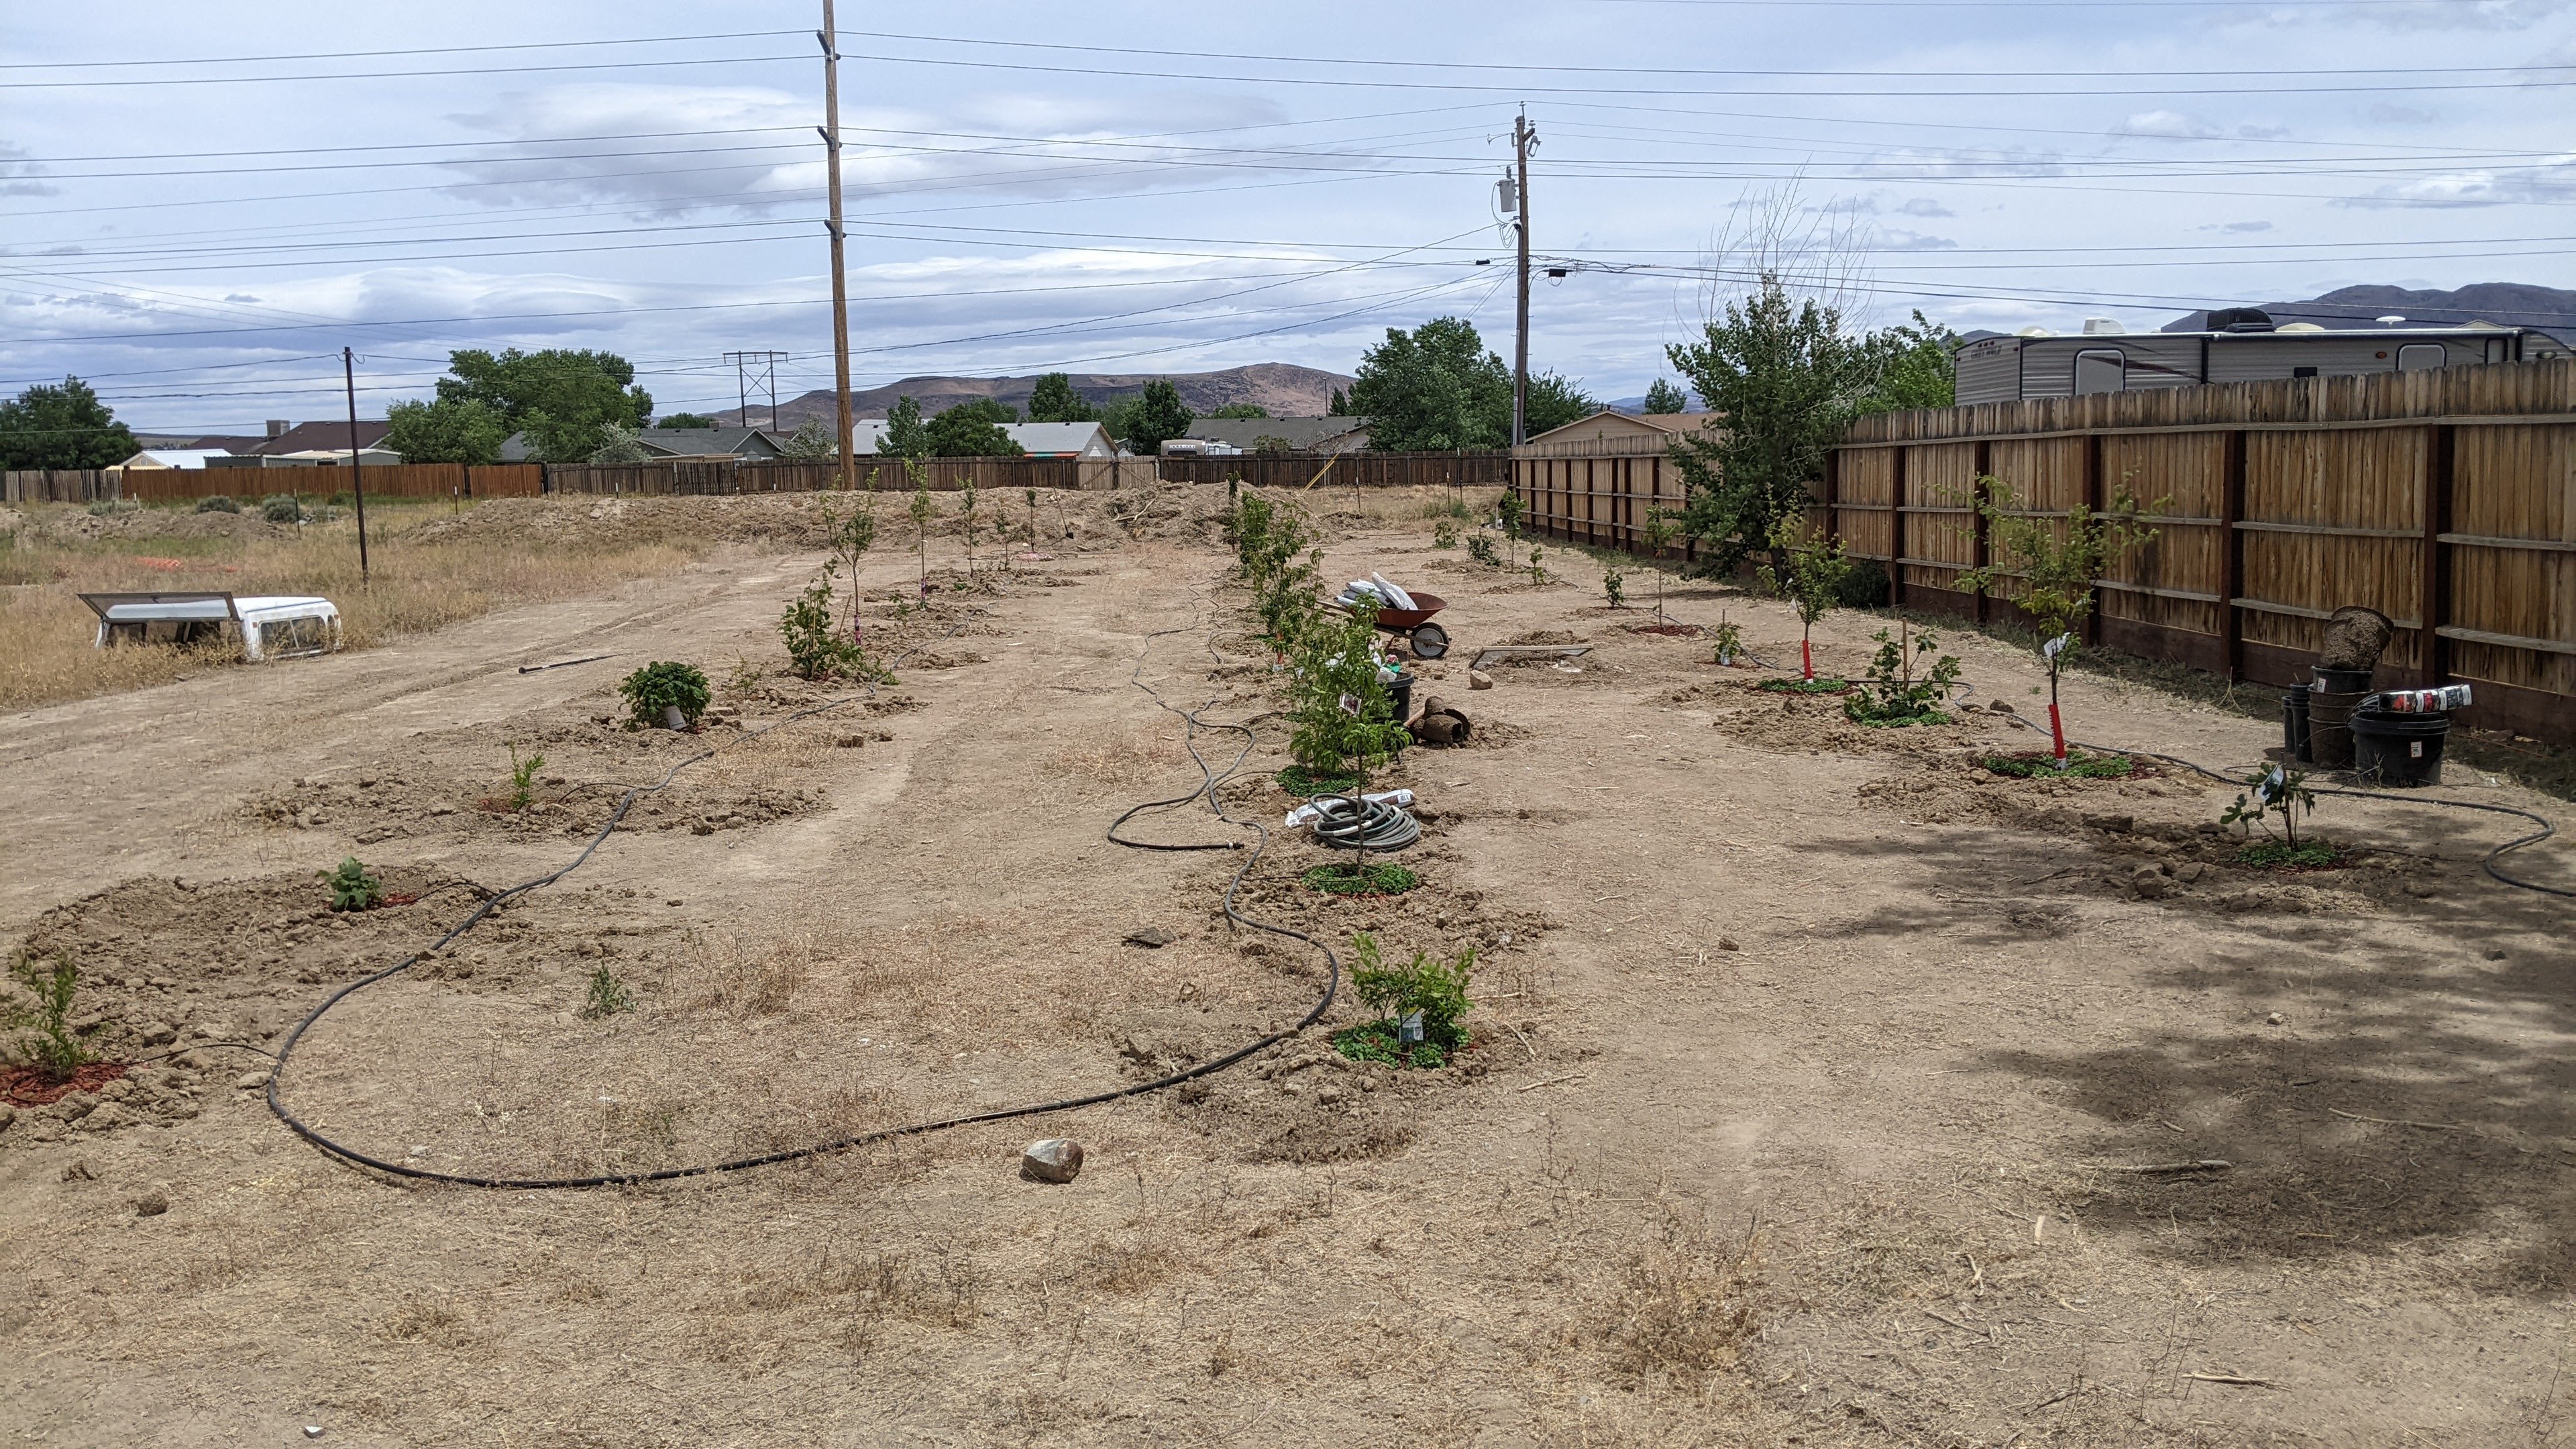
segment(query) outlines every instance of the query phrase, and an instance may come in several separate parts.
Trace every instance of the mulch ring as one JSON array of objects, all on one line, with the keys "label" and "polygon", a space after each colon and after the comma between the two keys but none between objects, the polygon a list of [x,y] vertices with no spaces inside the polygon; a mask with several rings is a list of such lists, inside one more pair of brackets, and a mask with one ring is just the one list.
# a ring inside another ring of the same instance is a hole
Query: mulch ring
[{"label": "mulch ring", "polygon": [[1991,773],[2010,778],[2071,778],[2109,780],[2139,780],[2165,777],[2169,772],[2152,761],[2139,757],[2070,750],[2067,771],[2056,770],[2053,753],[2035,750],[2005,753],[2001,752],[1980,756],[1978,763]]},{"label": "mulch ring", "polygon": [[79,1067],[68,1077],[59,1081],[50,1080],[40,1068],[29,1066],[0,1067],[0,1099],[14,1106],[41,1106],[51,1104],[74,1092],[95,1092],[98,1088],[127,1074],[128,1066],[122,1063],[94,1062]]},{"label": "mulch ring", "polygon": [[1752,682],[1751,688],[1760,692],[1776,694],[1828,696],[1847,695],[1860,688],[1856,683],[1836,679],[1818,678],[1813,680],[1770,677]]},{"label": "mulch ring", "polygon": [[1627,625],[1626,632],[1667,637],[1696,637],[1705,632],[1700,626],[1689,624],[1668,623],[1662,624]]}]

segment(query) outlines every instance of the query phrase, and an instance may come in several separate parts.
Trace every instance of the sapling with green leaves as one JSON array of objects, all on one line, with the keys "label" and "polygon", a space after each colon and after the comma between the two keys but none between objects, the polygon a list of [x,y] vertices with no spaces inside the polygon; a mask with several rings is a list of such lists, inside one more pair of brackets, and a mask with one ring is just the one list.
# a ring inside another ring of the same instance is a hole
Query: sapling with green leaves
[{"label": "sapling with green leaves", "polygon": [[1533,543],[1529,555],[1529,571],[1533,585],[1542,585],[1547,582],[1547,575],[1543,565],[1544,547]]},{"label": "sapling with green leaves", "polygon": [[0,1001],[0,1027],[27,1034],[18,1047],[25,1059],[50,1081],[62,1082],[95,1058],[80,1041],[69,1020],[80,974],[68,954],[58,952],[42,965],[33,953],[22,950],[12,959],[11,974],[18,987],[32,998],[32,1002]]},{"label": "sapling with green leaves", "polygon": [[1033,487],[1028,487],[1023,490],[1027,511],[1027,539],[1034,548],[1038,538],[1035,519],[1038,497],[1037,490]]},{"label": "sapling with green leaves", "polygon": [[1625,608],[1624,585],[1624,574],[1615,562],[1604,566],[1603,589],[1609,607],[1615,610]]},{"label": "sapling with green leaves", "polygon": [[1802,680],[1816,679],[1812,658],[1812,626],[1835,606],[1853,566],[1840,540],[1812,527],[1802,518],[1784,518],[1774,525],[1768,540],[1775,560],[1785,561],[1786,573],[1770,560],[1757,568],[1757,579],[1762,589],[1792,603],[1802,623],[1801,648]]},{"label": "sapling with green leaves", "polygon": [[845,513],[828,496],[821,505],[820,519],[833,562],[851,582],[848,616],[849,635],[854,642],[859,637],[858,608],[861,600],[857,581],[863,558],[875,541],[878,526],[872,493],[876,473],[870,471],[870,494],[848,499]]},{"label": "sapling with green leaves", "polygon": [[1721,667],[1733,667],[1737,659],[1746,653],[1741,627],[1729,622],[1722,612],[1721,621],[1712,632],[1714,647],[1714,662]]},{"label": "sapling with green leaves", "polygon": [[317,876],[326,886],[331,896],[330,909],[335,912],[356,912],[372,909],[381,902],[383,895],[380,878],[369,870],[355,857],[347,857],[333,870],[317,872]]},{"label": "sapling with green leaves", "polygon": [[934,510],[928,487],[927,467],[919,459],[906,459],[906,465],[915,483],[914,495],[908,507],[908,513],[916,528],[916,539],[920,568],[919,595],[926,601],[930,592],[927,580],[927,538],[929,526]]},{"label": "sapling with green leaves", "polygon": [[1431,539],[1435,548],[1444,550],[1457,547],[1459,540],[1459,532],[1455,522],[1447,519],[1436,521]]},{"label": "sapling with green leaves", "polygon": [[512,783],[511,805],[514,812],[525,812],[534,799],[534,781],[536,774],[546,763],[544,755],[533,753],[522,760],[513,744],[510,748],[512,763],[511,777]]},{"label": "sapling with green leaves", "polygon": [[[1388,961],[1372,933],[1361,932],[1353,937],[1353,986],[1363,1001],[1383,1014],[1380,1019],[1334,1034],[1335,1047],[1348,1058],[1430,1069],[1442,1066],[1470,1040],[1462,1018],[1474,1007],[1469,995],[1476,955],[1473,945],[1444,960],[1418,949],[1408,961]],[[1419,1042],[1409,1040],[1408,1024],[1419,1025]]]},{"label": "sapling with green leaves", "polygon": [[[2264,866],[2333,864],[2337,854],[2333,847],[2315,839],[2302,842],[2297,834],[2299,813],[2313,813],[2317,797],[2306,785],[2307,774],[2279,765],[2256,769],[2245,780],[2245,789],[2220,816],[2220,824],[2246,826],[2249,843],[2240,853],[2240,859],[2249,864]],[[2270,837],[2270,819],[2280,820],[2282,839],[2250,842],[2251,828],[2260,828]]]},{"label": "sapling with green leaves", "polygon": [[967,572],[971,580],[976,571],[974,549],[979,523],[977,491],[970,475],[961,485],[961,526],[963,535]]},{"label": "sapling with green leaves", "polygon": [[664,725],[668,709],[678,710],[683,727],[693,725],[711,703],[712,693],[706,675],[694,665],[673,661],[654,661],[628,675],[618,686],[630,709],[629,730]]},{"label": "sapling with green leaves", "polygon": [[1526,507],[1514,488],[1505,488],[1496,502],[1495,521],[1508,539],[1515,543],[1520,540]]},{"label": "sapling with green leaves", "polygon": [[1669,622],[1663,603],[1663,576],[1661,565],[1668,549],[1680,534],[1679,524],[1672,511],[1657,506],[1647,509],[1641,534],[1652,550],[1656,597],[1654,613],[1659,624]]},{"label": "sapling with green leaves", "polygon": [[1946,722],[1950,717],[1940,709],[1961,670],[1956,657],[1938,654],[1938,637],[1930,631],[1914,636],[1908,621],[1900,620],[1896,634],[1881,628],[1873,637],[1879,645],[1865,678],[1863,689],[1845,700],[1845,713],[1858,724],[1897,727]]},{"label": "sapling with green leaves", "polygon": [[1502,559],[1492,536],[1482,531],[1467,538],[1467,550],[1472,560],[1487,567],[1502,568]]},{"label": "sapling with green leaves", "polygon": [[2038,631],[2036,647],[2046,667],[2053,757],[2064,770],[2069,754],[2058,703],[2062,667],[2080,643],[2080,628],[2094,610],[2096,585],[2114,563],[2156,538],[2158,530],[2140,525],[2142,514],[2162,511],[2169,499],[2143,506],[2125,489],[2116,493],[2111,509],[2098,515],[2079,502],[2060,520],[2031,514],[2010,487],[1992,476],[1980,477],[1974,507],[1986,520],[1990,563],[1959,574],[1959,586],[1983,595],[2007,581],[2017,581],[2022,592],[2013,601],[2031,618]]},{"label": "sapling with green leaves", "polygon": [[[1346,798],[1355,816],[1364,814],[1368,767],[1390,759],[1410,738],[1395,714],[1392,697],[1381,677],[1376,632],[1371,614],[1322,606],[1305,617],[1293,642],[1289,679],[1290,753],[1310,776],[1346,776],[1355,781]],[[1365,848],[1356,852],[1357,870],[1366,873]]]},{"label": "sapling with green leaves", "polygon": [[635,1006],[631,990],[605,966],[596,969],[589,981],[587,999],[579,1014],[584,1019],[598,1020],[617,1014],[632,1012]]}]

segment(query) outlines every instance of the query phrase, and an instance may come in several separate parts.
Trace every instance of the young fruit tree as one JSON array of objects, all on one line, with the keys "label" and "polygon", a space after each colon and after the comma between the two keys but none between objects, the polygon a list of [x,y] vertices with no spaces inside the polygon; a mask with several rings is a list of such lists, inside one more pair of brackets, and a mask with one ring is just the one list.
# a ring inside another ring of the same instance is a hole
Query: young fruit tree
[{"label": "young fruit tree", "polygon": [[1667,550],[1680,534],[1679,522],[1673,511],[1657,506],[1647,509],[1641,535],[1652,549],[1656,596],[1654,611],[1658,624],[1669,623],[1663,604],[1662,564]]},{"label": "young fruit tree", "polygon": [[1974,506],[1986,521],[1990,563],[1959,574],[1959,587],[1984,594],[2010,581],[2019,583],[2020,595],[2011,600],[2030,616],[2037,629],[2036,647],[2047,668],[2053,758],[2062,771],[2069,760],[2058,697],[2062,667],[2079,642],[2080,626],[2093,610],[2096,583],[2112,565],[2157,537],[2157,530],[2139,525],[2142,513],[2162,511],[2169,499],[2142,506],[2125,489],[2116,494],[2111,510],[2099,515],[2080,502],[2067,511],[2061,530],[2056,519],[2032,515],[2009,485],[1991,476],[1980,478]]},{"label": "young fruit tree", "polygon": [[1835,606],[1853,567],[1840,540],[1831,538],[1797,518],[1782,518],[1773,525],[1769,541],[1774,559],[1758,567],[1757,578],[1764,590],[1792,602],[1802,622],[1801,653],[1803,680],[1813,681],[1812,626]]},{"label": "young fruit tree", "polygon": [[[1381,676],[1376,634],[1371,615],[1318,606],[1301,621],[1292,648],[1289,677],[1290,753],[1310,777],[1349,777],[1355,781],[1347,799],[1355,820],[1365,815],[1368,767],[1389,760],[1409,739]],[[1364,877],[1367,866],[1365,847],[1357,852],[1355,870]]]}]

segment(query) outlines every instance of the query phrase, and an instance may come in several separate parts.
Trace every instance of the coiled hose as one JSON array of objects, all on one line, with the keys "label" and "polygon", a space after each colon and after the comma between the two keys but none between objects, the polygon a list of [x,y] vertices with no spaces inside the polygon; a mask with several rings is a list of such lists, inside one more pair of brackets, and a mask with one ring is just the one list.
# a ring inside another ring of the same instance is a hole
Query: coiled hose
[{"label": "coiled hose", "polygon": [[1312,828],[1319,843],[1332,849],[1384,851],[1400,850],[1419,841],[1420,824],[1406,809],[1390,801],[1369,801],[1353,796],[1316,796],[1310,803],[1319,815]]},{"label": "coiled hose", "polygon": [[[1061,1112],[1156,1092],[1223,1070],[1307,1028],[1330,1008],[1339,987],[1339,961],[1330,949],[1302,932],[1250,919],[1235,907],[1236,894],[1269,841],[1268,830],[1257,822],[1230,817],[1215,799],[1215,790],[1242,769],[1255,741],[1249,726],[1203,724],[1195,712],[1178,710],[1140,677],[1154,639],[1190,629],[1148,634],[1129,681],[1188,723],[1187,748],[1203,779],[1197,791],[1155,804],[1178,807],[1203,798],[1224,822],[1257,831],[1260,840],[1228,883],[1221,908],[1230,923],[1312,944],[1324,956],[1328,977],[1319,1000],[1294,1026],[1276,1031],[1216,1059],[1153,1080],[1092,1094],[871,1130],[805,1146],[716,1162],[652,1170],[567,1177],[520,1178],[444,1172],[387,1161],[336,1140],[297,1117],[281,1100],[280,1080],[301,1038],[338,1003],[367,988],[398,975],[463,936],[505,903],[562,879],[587,863],[639,797],[666,789],[681,771],[767,732],[875,696],[875,686],[801,709],[724,744],[678,760],[657,782],[626,789],[607,822],[569,863],[550,873],[492,894],[425,950],[333,992],[295,1025],[279,1048],[265,1086],[265,1100],[272,1114],[316,1149],[350,1163],[402,1178],[471,1187],[516,1190],[582,1189],[664,1181],[748,1170],[961,1127]],[[1200,728],[1240,730],[1242,748],[1221,774],[1200,755],[1194,738]],[[1145,849],[1240,849],[1240,842],[1152,848],[1136,842],[1115,841]],[[893,666],[934,639],[889,661]],[[942,641],[964,628],[962,623],[938,637]]]}]

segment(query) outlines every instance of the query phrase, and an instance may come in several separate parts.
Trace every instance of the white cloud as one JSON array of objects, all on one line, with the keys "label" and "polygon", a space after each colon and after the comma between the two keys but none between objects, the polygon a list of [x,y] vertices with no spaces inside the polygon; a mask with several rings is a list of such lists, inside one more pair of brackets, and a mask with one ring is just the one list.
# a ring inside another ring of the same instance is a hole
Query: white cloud
[{"label": "white cloud", "polygon": [[2203,225],[2196,230],[2229,234],[2257,234],[2274,230],[2274,223],[2267,220],[2245,220],[2219,224]]},{"label": "white cloud", "polygon": [[37,164],[20,159],[29,154],[22,148],[0,141],[0,196],[51,196],[60,194],[59,188],[33,178],[40,174],[42,168]]},{"label": "white cloud", "polygon": [[2193,138],[2206,139],[2221,137],[2224,133],[2205,121],[2185,113],[2166,109],[2133,113],[2109,133],[2114,135]]},{"label": "white cloud", "polygon": [[1950,218],[1957,215],[1952,209],[1936,199],[1927,197],[1910,198],[1897,208],[1899,214],[1920,218]]},{"label": "white cloud", "polygon": [[2518,204],[2564,204],[2576,200],[2576,153],[2567,153],[2531,167],[2506,170],[2462,170],[2379,188],[2367,195],[2341,200],[2336,205],[2365,208],[2471,208]]}]

